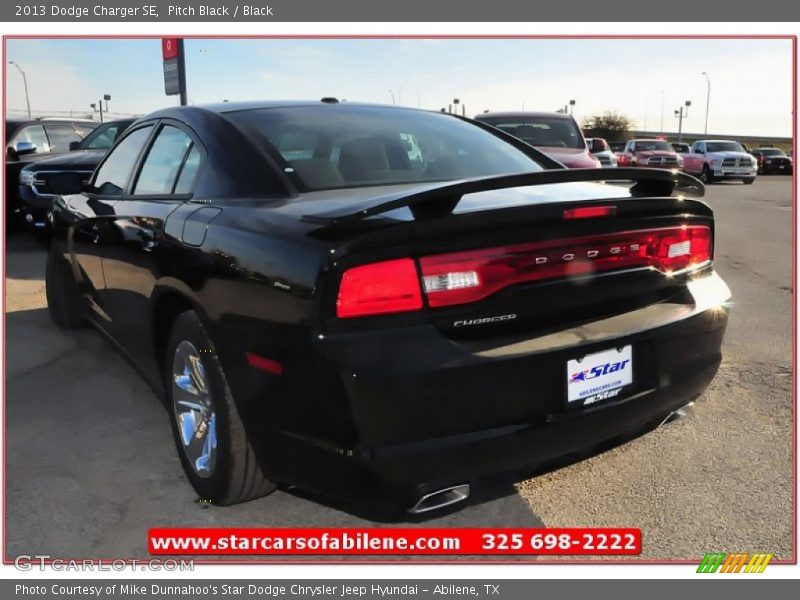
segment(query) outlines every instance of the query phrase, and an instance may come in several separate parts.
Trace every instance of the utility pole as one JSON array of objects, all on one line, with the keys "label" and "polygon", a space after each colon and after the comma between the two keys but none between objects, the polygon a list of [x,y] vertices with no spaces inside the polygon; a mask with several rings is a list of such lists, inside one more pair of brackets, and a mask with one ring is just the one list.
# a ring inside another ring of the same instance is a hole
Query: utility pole
[{"label": "utility pole", "polygon": [[15,66],[21,75],[23,80],[25,96],[26,100],[27,111],[27,115],[29,119],[32,117],[29,98],[29,94],[27,82],[26,74],[19,64],[14,61],[9,61],[9,63]]},{"label": "utility pole", "polygon": [[705,127],[704,134],[707,135],[708,133],[708,122],[710,99],[710,95],[711,81],[709,76],[707,72],[703,72],[702,75],[705,76],[707,83],[707,97],[706,106],[705,123]]},{"label": "utility pole", "polygon": [[682,140],[682,123],[684,119],[688,117],[688,109],[691,105],[691,101],[686,100],[684,105],[674,111],[676,116],[679,120],[679,126],[678,137],[677,141],[679,144]]}]

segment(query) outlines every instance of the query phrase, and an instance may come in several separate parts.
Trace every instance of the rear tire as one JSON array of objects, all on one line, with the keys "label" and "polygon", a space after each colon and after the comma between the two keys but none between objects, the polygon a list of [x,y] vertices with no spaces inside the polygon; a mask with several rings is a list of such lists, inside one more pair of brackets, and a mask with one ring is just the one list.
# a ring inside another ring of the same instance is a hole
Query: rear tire
[{"label": "rear tire", "polygon": [[46,297],[49,315],[56,326],[62,329],[75,329],[85,325],[84,316],[84,305],[69,262],[64,257],[55,241],[49,247],[46,269]]},{"label": "rear tire", "polygon": [[188,311],[179,315],[172,326],[164,358],[164,367],[167,403],[176,446],[184,471],[201,499],[220,505],[230,505],[264,496],[275,490],[277,486],[265,477],[258,462],[226,380],[211,339],[195,311]]}]

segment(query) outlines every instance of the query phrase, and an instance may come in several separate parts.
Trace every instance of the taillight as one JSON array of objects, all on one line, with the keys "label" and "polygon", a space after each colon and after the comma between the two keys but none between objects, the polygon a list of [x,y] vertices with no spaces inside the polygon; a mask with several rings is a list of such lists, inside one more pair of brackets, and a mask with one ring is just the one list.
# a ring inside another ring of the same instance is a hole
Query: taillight
[{"label": "taillight", "polygon": [[337,301],[337,317],[348,318],[420,310],[423,304],[416,265],[410,257],[357,266],[345,271],[340,284]]},{"label": "taillight", "polygon": [[625,232],[537,242],[424,257],[420,260],[424,288],[430,307],[434,308],[478,301],[510,285],[567,277],[585,276],[595,272],[642,267],[655,269],[670,277],[676,272],[704,264],[710,260],[712,244],[710,227],[702,226],[684,226],[652,230]]}]

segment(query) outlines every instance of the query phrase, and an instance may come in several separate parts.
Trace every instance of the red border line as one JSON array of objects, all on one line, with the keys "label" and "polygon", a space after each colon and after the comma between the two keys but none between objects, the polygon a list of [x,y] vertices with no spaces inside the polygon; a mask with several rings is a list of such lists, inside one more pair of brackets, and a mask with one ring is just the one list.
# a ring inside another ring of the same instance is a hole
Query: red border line
[{"label": "red border line", "polygon": [[[792,34],[760,35],[709,34],[671,35],[663,34],[643,35],[621,34],[580,34],[530,35],[526,34],[492,35],[449,34],[445,35],[423,34],[400,34],[396,35],[360,34],[234,35],[188,35],[163,33],[158,35],[66,35],[62,34],[44,35],[2,35],[3,108],[7,105],[5,91],[7,62],[6,57],[7,41],[11,39],[139,39],[143,40],[167,37],[182,37],[186,39],[319,40],[350,39],[390,40],[397,39],[420,40],[430,39],[465,40],[479,39],[504,40],[786,40],[792,40],[793,126],[793,156],[797,158],[797,36]],[[303,564],[326,565],[404,564],[431,565],[445,564],[526,565],[645,565],[698,564],[701,557],[690,559],[560,560],[496,560],[487,556],[475,561],[460,557],[449,560],[395,560],[391,559],[335,560],[213,560],[195,559],[194,564],[220,564],[224,565]],[[773,565],[797,565],[797,413],[797,337],[796,328],[798,307],[797,300],[797,225],[796,221],[797,185],[797,170],[793,169],[792,184],[792,393],[792,558],[772,561]],[[7,354],[6,326],[6,255],[7,249],[6,228],[4,223],[2,234],[3,255],[2,260],[2,301],[4,329],[2,344],[4,359]],[[3,533],[7,532],[6,521],[6,469],[3,469],[2,511]],[[6,365],[3,359],[2,370],[3,394],[2,407],[3,427],[6,422]],[[88,560],[101,561],[140,562],[154,557],[147,555],[140,559],[115,559],[94,558]],[[2,541],[2,564],[14,564],[6,556],[5,534]],[[3,457],[7,456],[7,435],[3,432]],[[87,560],[88,559],[54,559],[58,562]],[[5,140],[5,117],[1,128]],[[3,196],[3,211],[6,203],[4,185]]]}]

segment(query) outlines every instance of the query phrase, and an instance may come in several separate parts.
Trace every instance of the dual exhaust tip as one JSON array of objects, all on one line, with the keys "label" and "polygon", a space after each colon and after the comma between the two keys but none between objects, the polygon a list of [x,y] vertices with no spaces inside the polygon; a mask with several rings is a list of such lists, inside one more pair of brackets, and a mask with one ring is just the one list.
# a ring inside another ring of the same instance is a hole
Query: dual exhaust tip
[{"label": "dual exhaust tip", "polygon": [[422,514],[456,504],[467,500],[470,494],[470,484],[461,484],[434,491],[424,495],[410,508],[408,512],[415,515]]}]

